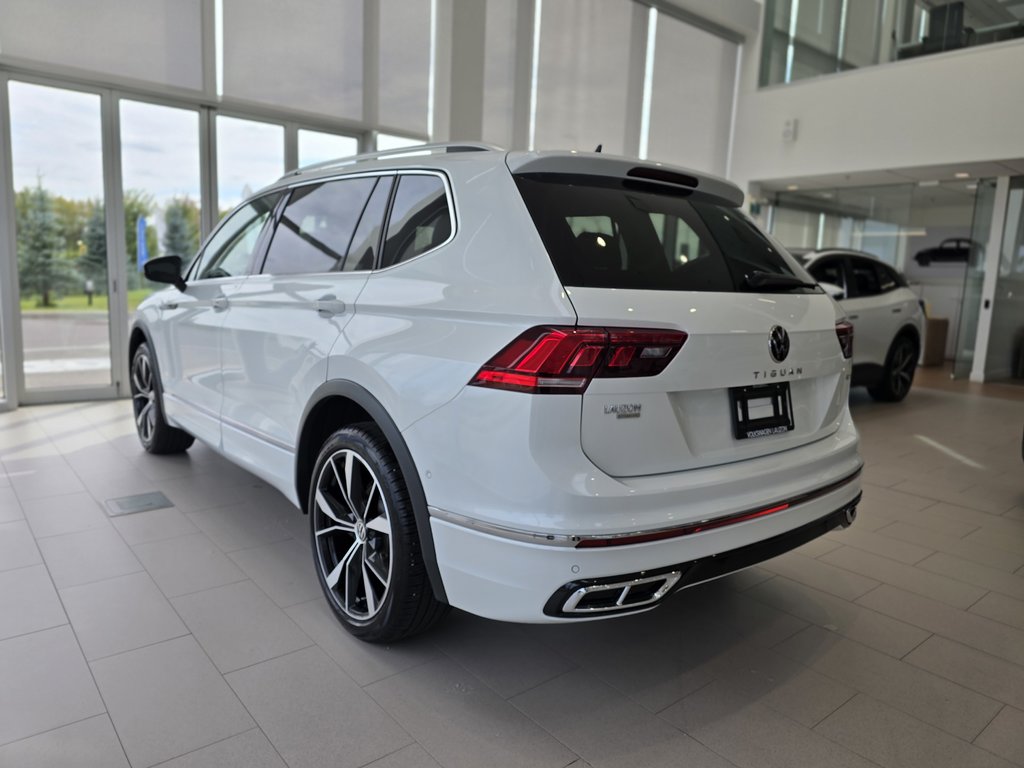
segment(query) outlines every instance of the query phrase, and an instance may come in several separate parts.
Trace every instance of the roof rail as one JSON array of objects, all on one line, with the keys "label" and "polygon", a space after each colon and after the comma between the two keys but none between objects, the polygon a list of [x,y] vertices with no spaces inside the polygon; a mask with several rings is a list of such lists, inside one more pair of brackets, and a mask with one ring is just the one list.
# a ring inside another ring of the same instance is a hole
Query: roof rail
[{"label": "roof rail", "polygon": [[360,154],[347,157],[339,158],[303,166],[292,171],[285,175],[295,175],[311,171],[342,167],[364,161],[396,157],[486,151],[502,151],[500,147],[486,143],[464,142],[442,142],[425,144]]}]

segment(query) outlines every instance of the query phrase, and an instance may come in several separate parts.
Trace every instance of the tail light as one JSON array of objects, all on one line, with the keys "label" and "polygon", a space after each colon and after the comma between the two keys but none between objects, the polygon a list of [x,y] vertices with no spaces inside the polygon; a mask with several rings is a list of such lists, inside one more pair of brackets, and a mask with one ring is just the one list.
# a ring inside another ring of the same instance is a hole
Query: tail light
[{"label": "tail light", "polygon": [[843,355],[845,359],[851,359],[853,352],[854,326],[846,320],[836,323],[835,329]]},{"label": "tail light", "polygon": [[610,328],[540,326],[527,330],[490,359],[470,381],[470,385],[541,394],[579,394],[586,390],[592,378],[644,377],[657,375],[663,371],[686,341],[687,334],[682,331]]}]

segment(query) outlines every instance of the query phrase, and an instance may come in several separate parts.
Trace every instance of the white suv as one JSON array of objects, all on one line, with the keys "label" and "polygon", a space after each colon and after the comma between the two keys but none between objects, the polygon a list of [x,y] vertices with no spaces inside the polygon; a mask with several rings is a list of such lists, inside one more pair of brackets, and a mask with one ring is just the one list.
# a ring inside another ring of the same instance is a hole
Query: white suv
[{"label": "white suv", "polygon": [[867,253],[841,249],[829,249],[805,253],[798,257],[811,275],[837,299],[847,318],[856,327],[857,343],[853,358],[852,386],[864,385],[876,401],[902,401],[910,391],[920,352],[924,318],[923,305],[900,272]]},{"label": "white suv", "polygon": [[858,439],[847,405],[853,332],[830,297],[739,211],[743,193],[725,181],[666,166],[597,154],[507,152],[480,145],[437,145],[415,155],[382,153],[325,164],[288,175],[229,214],[188,266],[172,255],[146,264],[148,278],[173,284],[141,304],[131,336],[132,384],[140,441],[153,453],[185,450],[195,436],[274,486],[310,516],[313,560],[328,601],[345,628],[367,641],[388,642],[424,629],[452,606],[494,619],[555,623],[649,610],[675,590],[749,566],[852,521],[860,495]]}]

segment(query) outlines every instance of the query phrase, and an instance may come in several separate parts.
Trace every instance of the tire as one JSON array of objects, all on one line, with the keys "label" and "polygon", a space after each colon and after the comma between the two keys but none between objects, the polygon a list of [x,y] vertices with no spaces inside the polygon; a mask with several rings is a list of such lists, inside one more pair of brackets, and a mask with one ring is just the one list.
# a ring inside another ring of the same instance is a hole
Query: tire
[{"label": "tire", "polygon": [[917,345],[912,338],[906,335],[901,335],[895,340],[889,351],[881,380],[875,385],[869,388],[869,392],[875,400],[886,402],[898,402],[903,400],[910,391],[917,363],[918,351]]},{"label": "tire", "polygon": [[401,470],[385,437],[374,423],[362,423],[338,430],[326,440],[316,461],[308,499],[311,543],[319,582],[336,617],[351,634],[370,643],[390,643],[427,630],[445,614],[449,608],[435,599],[422,557],[413,508]]},{"label": "tire", "polygon": [[130,375],[130,384],[136,429],[141,444],[146,451],[153,454],[171,454],[185,452],[194,442],[193,436],[184,431],[171,426],[165,421],[162,405],[162,392],[155,359],[146,342],[137,347],[132,357]]}]

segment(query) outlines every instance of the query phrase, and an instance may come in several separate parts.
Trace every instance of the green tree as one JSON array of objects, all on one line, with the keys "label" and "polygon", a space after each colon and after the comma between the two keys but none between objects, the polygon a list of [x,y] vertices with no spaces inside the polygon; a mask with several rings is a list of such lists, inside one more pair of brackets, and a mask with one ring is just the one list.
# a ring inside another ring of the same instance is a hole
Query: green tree
[{"label": "green tree", "polygon": [[168,202],[164,212],[164,222],[165,226],[162,243],[164,254],[176,254],[186,259],[198,250],[199,244],[200,211],[198,205],[188,197],[174,198]]},{"label": "green tree", "polygon": [[60,223],[56,214],[52,195],[38,181],[36,187],[22,190],[18,195],[20,205],[16,203],[17,251],[21,294],[36,295],[40,297],[39,306],[46,307],[54,306],[52,293],[73,284],[75,276],[68,259],[62,257],[66,242],[62,236]]},{"label": "green tree", "polygon": [[78,267],[84,279],[92,279],[98,288],[102,288],[106,281],[107,259],[107,250],[105,228],[105,208],[98,200],[92,204],[92,210],[86,223],[83,236],[84,246],[84,252],[78,260]]}]

